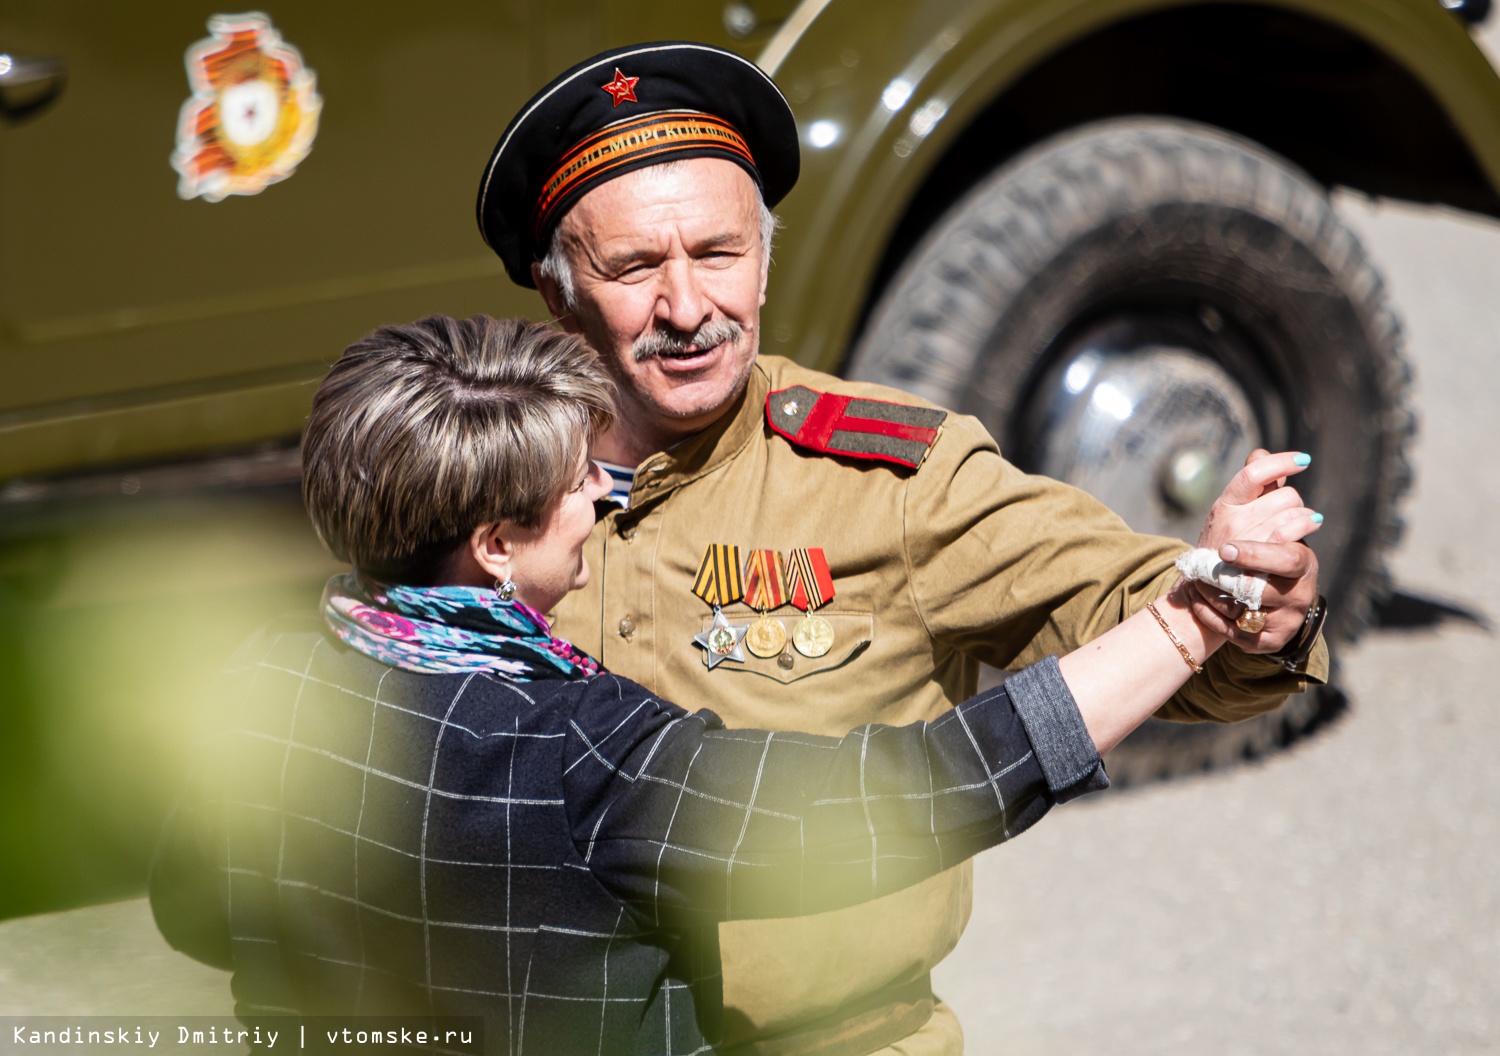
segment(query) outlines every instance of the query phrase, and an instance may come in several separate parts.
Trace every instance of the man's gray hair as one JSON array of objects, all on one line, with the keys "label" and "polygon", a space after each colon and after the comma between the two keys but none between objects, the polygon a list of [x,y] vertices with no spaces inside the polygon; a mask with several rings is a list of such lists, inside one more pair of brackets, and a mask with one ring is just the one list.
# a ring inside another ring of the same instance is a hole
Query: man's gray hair
[{"label": "man's gray hair", "polygon": [[333,554],[381,582],[428,586],[440,580],[456,552],[479,526],[504,521],[528,528],[538,528],[551,504],[577,482],[579,459],[589,442],[614,423],[613,388],[596,355],[581,339],[545,325],[480,316],[462,320],[437,315],[411,324],[383,327],[347,348],[316,392],[302,440],[303,498],[318,535]]},{"label": "man's gray hair", "polygon": [[[562,240],[554,230],[547,252],[539,263],[539,272],[557,284],[564,305],[570,312],[576,309],[576,291],[570,262],[562,247]],[[780,224],[779,218],[765,204],[763,199],[759,199],[761,244],[766,258],[770,257],[776,231]]]}]

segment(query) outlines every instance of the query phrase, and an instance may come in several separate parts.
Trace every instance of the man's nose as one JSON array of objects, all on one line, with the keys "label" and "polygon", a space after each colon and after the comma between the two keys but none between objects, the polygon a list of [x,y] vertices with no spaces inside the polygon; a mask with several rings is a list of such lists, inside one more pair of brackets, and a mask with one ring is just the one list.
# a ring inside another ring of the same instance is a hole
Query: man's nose
[{"label": "man's nose", "polygon": [[674,259],[667,262],[661,273],[661,285],[657,296],[656,315],[658,320],[669,324],[679,332],[691,333],[711,318],[713,309],[701,286],[692,261],[687,259]]}]

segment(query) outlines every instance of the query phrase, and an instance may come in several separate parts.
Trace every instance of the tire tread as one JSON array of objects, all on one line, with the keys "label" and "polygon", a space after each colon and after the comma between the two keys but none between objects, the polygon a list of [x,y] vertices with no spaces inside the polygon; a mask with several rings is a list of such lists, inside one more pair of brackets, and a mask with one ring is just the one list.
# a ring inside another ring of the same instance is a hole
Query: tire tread
[{"label": "tire tread", "polygon": [[[1402,352],[1403,334],[1380,275],[1354,234],[1335,213],[1324,190],[1291,164],[1247,140],[1221,130],[1185,121],[1141,117],[1098,122],[1064,134],[1027,151],[986,178],[938,222],[896,274],[869,320],[851,360],[854,376],[906,389],[940,404],[953,405],[977,377],[980,356],[995,324],[995,306],[1022,296],[1030,279],[1105,216],[1119,217],[1120,235],[1149,230],[1151,207],[1172,202],[1235,203],[1274,223],[1282,233],[1279,246],[1266,247],[1287,274],[1298,242],[1312,249],[1363,322],[1374,361],[1369,364],[1385,412],[1371,520],[1352,554],[1351,587],[1330,627],[1332,639],[1350,642],[1370,624],[1376,602],[1391,592],[1384,556],[1403,535],[1398,508],[1412,481],[1407,449],[1417,425],[1410,407],[1411,372]],[[1110,769],[1123,784],[1189,772],[1261,755],[1320,725],[1344,703],[1334,690],[1306,694],[1276,712],[1236,726],[1156,733],[1152,723],[1118,749]],[[1307,281],[1326,289],[1328,277],[1305,275]]]}]

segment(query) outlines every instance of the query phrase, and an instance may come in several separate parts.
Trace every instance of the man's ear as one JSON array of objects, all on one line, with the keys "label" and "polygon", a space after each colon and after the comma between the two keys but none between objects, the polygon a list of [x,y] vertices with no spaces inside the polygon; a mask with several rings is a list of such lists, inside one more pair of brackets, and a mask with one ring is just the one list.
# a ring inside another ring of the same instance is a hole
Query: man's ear
[{"label": "man's ear", "polygon": [[763,258],[761,262],[760,284],[758,304],[763,307],[766,301],[771,261],[771,253],[763,246]]},{"label": "man's ear", "polygon": [[550,316],[561,325],[565,332],[578,335],[582,331],[572,313],[568,308],[559,283],[542,271],[540,262],[532,262],[531,273],[533,280],[547,307]]}]

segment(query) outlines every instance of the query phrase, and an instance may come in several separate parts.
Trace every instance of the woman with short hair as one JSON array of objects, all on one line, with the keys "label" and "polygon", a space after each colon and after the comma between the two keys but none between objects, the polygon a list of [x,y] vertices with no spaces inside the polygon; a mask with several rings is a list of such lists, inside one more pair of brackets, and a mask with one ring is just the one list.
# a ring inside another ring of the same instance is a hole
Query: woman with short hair
[{"label": "woman with short hair", "polygon": [[305,501],[321,539],[355,570],[330,581],[319,617],[281,622],[257,636],[233,668],[225,727],[169,821],[153,867],[151,895],[159,926],[174,947],[233,971],[238,1014],[485,1015],[489,1052],[702,1052],[722,1034],[718,1008],[704,1000],[717,973],[716,923],[724,918],[810,914],[876,897],[915,882],[1029,828],[1054,804],[1108,785],[1099,756],[1166,700],[1224,640],[1198,624],[1176,594],[1122,624],[1076,654],[1039,663],[928,724],[860,728],[842,739],[726,728],[715,715],[666,703],[551,635],[544,612],[590,575],[581,550],[608,484],[587,449],[612,419],[609,383],[590,349],[559,330],[512,321],[434,318],[378,331],[347,349],[319,389],[303,440]]}]

